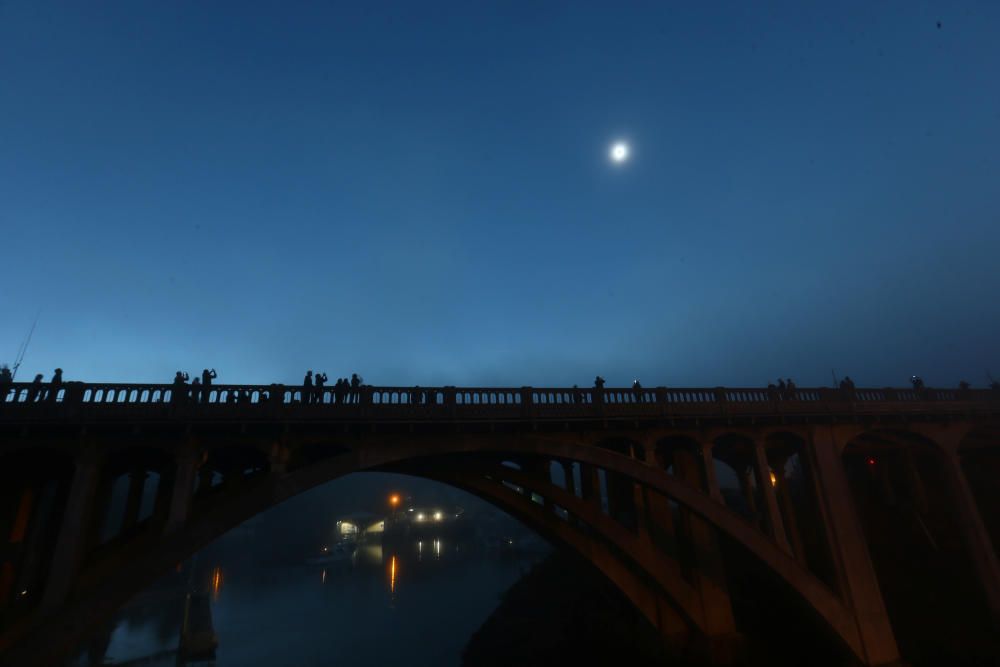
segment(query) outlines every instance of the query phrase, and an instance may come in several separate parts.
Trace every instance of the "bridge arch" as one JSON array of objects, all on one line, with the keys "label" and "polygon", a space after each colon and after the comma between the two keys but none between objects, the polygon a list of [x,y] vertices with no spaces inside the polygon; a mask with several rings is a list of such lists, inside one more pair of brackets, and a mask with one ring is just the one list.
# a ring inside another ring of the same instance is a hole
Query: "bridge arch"
[{"label": "bridge arch", "polygon": [[[751,524],[692,484],[664,475],[657,467],[622,454],[583,442],[542,436],[484,437],[387,437],[378,445],[361,446],[363,439],[326,439],[337,454],[283,473],[264,469],[257,480],[248,480],[233,493],[223,494],[191,516],[182,529],[170,534],[133,541],[95,565],[82,578],[68,606],[58,614],[58,624],[73,629],[67,635],[78,637],[99,619],[108,617],[132,594],[218,536],[265,509],[306,490],[351,472],[417,465],[423,461],[468,455],[498,461],[518,458],[572,461],[616,475],[632,484],[673,500],[750,553],[812,608],[831,631],[854,655],[863,655],[853,613],[829,588]],[[698,627],[702,610],[683,580],[666,578],[663,565],[647,555],[639,559],[641,576],[653,576],[665,591],[662,602],[637,601],[642,612],[659,614],[650,619],[662,629],[668,615]],[[482,475],[469,475],[460,471],[449,478],[457,485],[464,485],[483,493],[491,493]],[[566,492],[559,497],[553,485],[544,488],[552,503],[572,506],[578,515],[584,514]],[[613,530],[594,511],[584,517],[605,532]],[[49,648],[36,633],[18,645]],[[622,573],[612,576],[612,581],[621,581]],[[312,442],[312,446],[322,446],[322,440]],[[519,473],[509,468],[507,477]],[[424,475],[434,478],[434,471]]]},{"label": "bridge arch", "polygon": [[967,484],[960,460],[963,443],[970,443],[967,433],[955,429],[882,427],[860,429],[846,443],[841,454],[853,501],[901,652],[916,661],[943,660],[942,637],[957,638],[956,644],[969,654],[952,658],[976,662],[976,651],[995,654],[997,647],[988,648],[989,638],[996,632],[991,622],[989,581],[983,579],[982,562],[996,556],[985,550],[969,520],[977,512],[964,503]]}]

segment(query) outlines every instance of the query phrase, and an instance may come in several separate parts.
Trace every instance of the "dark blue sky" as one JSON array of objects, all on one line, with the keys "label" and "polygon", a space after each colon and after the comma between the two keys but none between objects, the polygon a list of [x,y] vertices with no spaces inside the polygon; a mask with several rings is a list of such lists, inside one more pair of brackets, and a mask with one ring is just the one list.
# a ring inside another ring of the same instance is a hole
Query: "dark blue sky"
[{"label": "dark blue sky", "polygon": [[[0,239],[4,254],[0,296],[0,360],[10,361],[39,309],[42,315],[21,376],[62,366],[68,379],[168,381],[176,369],[218,368],[221,382],[296,382],[306,368],[325,369],[332,377],[357,370],[375,384],[586,384],[599,372],[615,385],[639,377],[648,385],[763,384],[781,374],[804,384],[829,382],[831,366],[862,384],[901,384],[914,372],[933,384],[982,383],[987,366],[1000,376],[1000,187],[1000,3],[717,3],[414,3],[51,3],[24,0],[0,3]],[[608,145],[627,137],[635,155],[622,169],[607,163]]]}]

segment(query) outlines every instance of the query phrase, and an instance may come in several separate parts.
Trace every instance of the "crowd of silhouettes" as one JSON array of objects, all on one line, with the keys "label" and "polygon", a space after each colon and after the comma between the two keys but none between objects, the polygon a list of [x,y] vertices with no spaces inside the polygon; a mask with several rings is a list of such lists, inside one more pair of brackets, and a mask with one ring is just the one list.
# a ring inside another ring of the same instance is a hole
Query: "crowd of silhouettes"
[{"label": "crowd of silhouettes", "polygon": [[[300,401],[306,403],[358,404],[365,386],[362,379],[357,373],[336,380],[330,393],[326,392],[328,375],[308,370],[303,380]],[[216,369],[206,369],[192,380],[187,372],[177,371],[173,379],[171,397],[172,402],[192,401],[199,403],[211,402],[212,383],[218,376]],[[43,374],[36,374],[27,391],[27,402],[56,401],[64,384],[62,368],[56,368],[49,382],[45,384]],[[767,390],[771,400],[795,400],[797,388],[792,378],[779,379],[777,383],[768,383]],[[254,402],[250,389],[226,388],[224,400],[217,396],[215,402],[238,404]],[[416,387],[410,392],[409,401],[416,404],[436,404],[438,400],[437,392]],[[6,365],[0,365],[0,401],[8,400],[8,386],[14,383],[13,371]],[[594,378],[592,399],[594,403],[603,401],[604,378],[598,375]],[[848,375],[839,381],[839,389],[845,396],[854,397],[855,383]],[[922,378],[915,375],[909,379],[914,391],[919,395],[926,395],[927,389]],[[631,387],[635,402],[643,402],[647,396],[637,378]],[[972,385],[963,379],[958,384],[958,397],[967,398],[971,396]],[[574,403],[586,403],[584,392],[576,385],[572,386],[572,399]],[[257,390],[257,403],[268,401],[272,395],[269,391]],[[995,392],[1000,392],[1000,382],[988,375],[988,387]]]},{"label": "crowd of silhouettes", "polygon": [[769,383],[767,387],[768,393],[772,400],[792,400],[796,398],[796,392],[797,388],[795,383],[791,378],[783,379],[779,378],[777,384]]},{"label": "crowd of silhouettes", "polygon": [[334,384],[329,394],[330,400],[325,400],[327,395],[324,389],[329,377],[324,373],[315,373],[311,370],[307,370],[302,383],[301,402],[308,404],[315,403],[352,404],[359,403],[363,382],[362,378],[356,373],[352,374],[350,378],[338,378]]}]

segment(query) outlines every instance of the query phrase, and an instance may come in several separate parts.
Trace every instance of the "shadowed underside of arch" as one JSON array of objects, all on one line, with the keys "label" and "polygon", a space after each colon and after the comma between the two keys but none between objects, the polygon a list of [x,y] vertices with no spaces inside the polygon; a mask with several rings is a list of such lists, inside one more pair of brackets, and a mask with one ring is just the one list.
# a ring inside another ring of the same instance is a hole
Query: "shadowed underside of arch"
[{"label": "shadowed underside of arch", "polygon": [[[50,617],[29,616],[0,636],[0,652],[8,650],[12,665],[27,657],[35,664],[64,655],[94,628],[111,617],[120,606],[165,572],[235,526],[284,500],[348,473],[370,470],[394,470],[436,479],[474,493],[523,520],[545,536],[580,553],[620,587],[654,625],[669,634],[678,619],[700,632],[703,612],[692,588],[670,569],[669,559],[642,548],[637,537],[591,504],[545,479],[495,465],[500,459],[515,455],[576,462],[614,473],[676,501],[748,551],[797,593],[853,654],[864,660],[855,616],[833,591],[751,524],[698,489],[644,462],[574,439],[534,436],[479,436],[471,437],[388,437],[377,445],[358,439],[318,440],[315,445],[344,453],[288,472],[271,472],[238,488],[203,501],[181,530],[166,535],[146,534],[137,536],[80,573],[69,601]],[[539,506],[530,496],[511,492],[503,481],[538,490],[547,505]],[[553,505],[577,518],[588,530],[555,515]],[[469,463],[486,456],[488,465]]]}]

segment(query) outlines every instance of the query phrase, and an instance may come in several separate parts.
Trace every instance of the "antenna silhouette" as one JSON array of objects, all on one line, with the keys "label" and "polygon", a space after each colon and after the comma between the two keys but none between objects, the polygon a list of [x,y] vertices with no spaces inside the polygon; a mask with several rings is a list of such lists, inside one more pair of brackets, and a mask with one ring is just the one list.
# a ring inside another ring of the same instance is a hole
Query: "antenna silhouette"
[{"label": "antenna silhouette", "polygon": [[16,358],[11,370],[12,372],[12,379],[16,379],[17,371],[22,363],[38,321],[40,313],[39,311],[25,339],[22,343],[18,350]]}]

